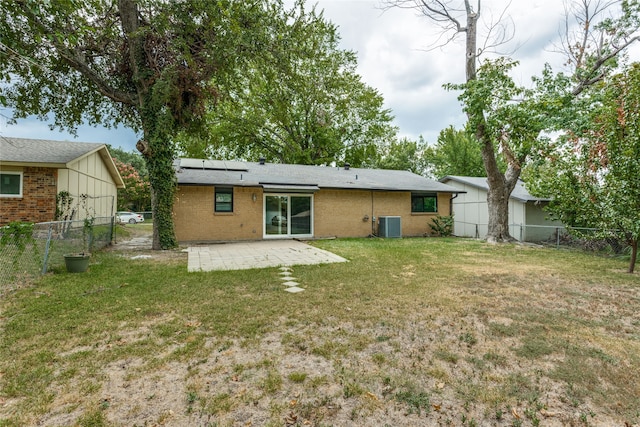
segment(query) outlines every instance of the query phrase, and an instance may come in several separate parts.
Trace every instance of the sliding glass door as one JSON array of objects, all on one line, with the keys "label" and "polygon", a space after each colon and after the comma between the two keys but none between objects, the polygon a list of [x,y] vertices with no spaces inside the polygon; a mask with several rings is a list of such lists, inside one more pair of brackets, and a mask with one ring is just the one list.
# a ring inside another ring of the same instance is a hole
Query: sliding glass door
[{"label": "sliding glass door", "polygon": [[311,237],[313,234],[313,195],[298,195],[266,194],[264,197],[264,238],[277,237]]}]

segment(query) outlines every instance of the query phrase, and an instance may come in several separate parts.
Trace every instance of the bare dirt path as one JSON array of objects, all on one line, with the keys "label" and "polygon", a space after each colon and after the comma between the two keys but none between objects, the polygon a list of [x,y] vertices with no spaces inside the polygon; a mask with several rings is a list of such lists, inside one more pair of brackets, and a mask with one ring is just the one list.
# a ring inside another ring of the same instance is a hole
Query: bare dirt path
[{"label": "bare dirt path", "polygon": [[152,224],[140,224],[130,225],[129,224],[121,226],[125,228],[128,235],[125,237],[120,229],[116,230],[115,242],[106,250],[120,253],[122,256],[137,259],[152,259],[157,261],[180,260],[186,261],[188,256],[186,251],[182,248],[171,250],[154,251],[152,248]]}]

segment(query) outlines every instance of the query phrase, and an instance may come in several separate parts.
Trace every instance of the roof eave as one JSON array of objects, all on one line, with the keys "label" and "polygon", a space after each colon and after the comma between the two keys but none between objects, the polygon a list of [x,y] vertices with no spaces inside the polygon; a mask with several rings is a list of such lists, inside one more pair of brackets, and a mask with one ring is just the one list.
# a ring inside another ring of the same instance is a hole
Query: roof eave
[{"label": "roof eave", "polygon": [[122,189],[127,188],[110,154],[105,144],[97,150],[102,159],[110,173],[118,189]]},{"label": "roof eave", "polygon": [[38,162],[11,161],[10,161],[0,160],[0,166],[10,166],[31,167],[35,167],[56,168],[58,169],[63,168],[67,168],[67,164],[65,163]]}]

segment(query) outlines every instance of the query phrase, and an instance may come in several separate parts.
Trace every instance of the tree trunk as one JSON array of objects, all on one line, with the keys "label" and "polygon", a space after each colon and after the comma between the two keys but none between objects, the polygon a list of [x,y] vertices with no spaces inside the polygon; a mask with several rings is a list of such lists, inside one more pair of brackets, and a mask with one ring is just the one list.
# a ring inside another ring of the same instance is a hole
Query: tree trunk
[{"label": "tree trunk", "polygon": [[510,164],[505,174],[501,172],[498,166],[495,150],[491,137],[487,132],[484,121],[483,112],[478,112],[479,117],[469,117],[470,121],[474,120],[478,124],[476,127],[476,136],[482,145],[481,150],[484,167],[487,175],[487,182],[488,186],[487,197],[488,219],[488,231],[486,236],[486,240],[492,243],[503,242],[509,242],[514,240],[509,231],[509,202],[510,196],[520,176],[520,168]]},{"label": "tree trunk", "polygon": [[[147,165],[150,171],[151,198],[153,217],[153,238],[152,249],[157,250],[171,249],[177,247],[177,244],[172,216],[173,210],[175,187],[174,170],[172,164],[172,152],[163,147],[168,154],[160,155],[153,155],[147,159]],[[153,174],[150,170],[154,170]]]},{"label": "tree trunk", "polygon": [[515,239],[510,235],[509,228],[509,202],[511,191],[510,185],[500,173],[500,183],[492,185],[487,193],[488,211],[488,230],[486,238],[488,242],[492,243],[513,241]]},{"label": "tree trunk", "polygon": [[171,249],[177,247],[177,243],[172,215],[173,211],[175,188],[175,172],[173,166],[174,150],[169,135],[165,132],[161,113],[142,115],[148,121],[142,125],[145,126],[145,140],[136,145],[145,158],[148,170],[151,190],[151,200],[153,216],[153,238],[152,249],[157,250]]},{"label": "tree trunk", "polygon": [[144,141],[140,141],[137,147],[144,157],[148,168],[151,191],[151,200],[153,216],[153,239],[152,248],[156,250],[176,248],[177,244],[172,217],[175,177],[173,166],[174,149],[170,136],[174,126],[161,102],[153,98],[153,93],[151,89],[154,79],[155,71],[150,67],[145,49],[145,32],[140,30],[141,24],[138,11],[138,2],[134,0],[118,0],[118,6],[122,22],[122,27],[127,39],[128,47],[128,60],[139,101],[135,107],[139,115],[144,134]]},{"label": "tree trunk", "polygon": [[634,239],[631,243],[632,252],[629,267],[627,272],[631,274],[634,273],[635,266],[637,258],[638,244],[638,239]]},{"label": "tree trunk", "polygon": [[[500,172],[497,162],[493,142],[486,129],[486,124],[484,120],[484,111],[468,111],[467,115],[470,123],[476,123],[476,136],[481,145],[483,162],[487,176],[488,190],[487,194],[488,220],[488,232],[486,238],[488,242],[504,242],[515,240],[510,236],[508,223],[509,215],[509,201],[510,195],[519,177],[520,169],[511,166],[505,175]],[[466,81],[468,82],[476,78],[477,52],[477,21],[479,17],[479,13],[472,11],[468,0],[465,3],[467,9],[466,38],[466,56],[465,61]]]},{"label": "tree trunk", "polygon": [[466,82],[475,79],[476,75],[477,49],[477,20],[480,14],[474,13],[469,7],[468,1],[467,4],[467,16],[466,39],[466,47],[465,51],[466,55],[465,62]]}]

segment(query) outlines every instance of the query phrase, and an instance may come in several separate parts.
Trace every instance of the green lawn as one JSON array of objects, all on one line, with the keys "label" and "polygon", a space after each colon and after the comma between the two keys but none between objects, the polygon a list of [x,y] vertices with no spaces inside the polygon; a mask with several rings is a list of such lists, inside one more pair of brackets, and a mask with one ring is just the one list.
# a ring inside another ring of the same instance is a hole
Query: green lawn
[{"label": "green lawn", "polygon": [[6,294],[0,302],[0,426],[47,425],[111,426],[174,425],[315,425],[407,425],[496,426],[565,425],[631,425],[640,423],[640,277],[624,273],[627,261],[577,252],[509,245],[489,245],[470,239],[352,239],[321,241],[312,244],[350,259],[350,263],[293,267],[293,274],[306,291],[293,295],[283,291],[278,268],[229,272],[186,273],[186,255],[134,260],[114,252],[95,253],[89,272],[83,274],[51,273],[30,287]]}]

